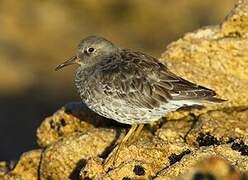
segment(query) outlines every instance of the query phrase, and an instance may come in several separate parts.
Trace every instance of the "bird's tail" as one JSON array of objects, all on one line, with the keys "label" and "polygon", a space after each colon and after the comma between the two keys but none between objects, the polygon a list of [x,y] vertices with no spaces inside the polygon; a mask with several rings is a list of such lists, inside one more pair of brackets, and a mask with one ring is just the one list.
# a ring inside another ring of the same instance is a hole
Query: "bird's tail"
[{"label": "bird's tail", "polygon": [[209,97],[205,99],[202,99],[207,103],[222,103],[228,100],[224,100],[216,97]]}]

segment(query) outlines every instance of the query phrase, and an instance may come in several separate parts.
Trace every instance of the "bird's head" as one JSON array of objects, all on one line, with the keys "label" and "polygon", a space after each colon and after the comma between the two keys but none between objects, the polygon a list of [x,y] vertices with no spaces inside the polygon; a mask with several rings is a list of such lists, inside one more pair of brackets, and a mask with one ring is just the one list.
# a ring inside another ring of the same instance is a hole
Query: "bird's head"
[{"label": "bird's head", "polygon": [[117,51],[118,49],[113,43],[101,37],[95,36],[89,36],[81,41],[77,48],[76,55],[69,59],[63,63],[58,65],[55,70],[58,70],[66,66],[73,64],[78,64],[83,67],[85,66],[89,66],[96,63],[97,62],[104,57],[105,57]]}]

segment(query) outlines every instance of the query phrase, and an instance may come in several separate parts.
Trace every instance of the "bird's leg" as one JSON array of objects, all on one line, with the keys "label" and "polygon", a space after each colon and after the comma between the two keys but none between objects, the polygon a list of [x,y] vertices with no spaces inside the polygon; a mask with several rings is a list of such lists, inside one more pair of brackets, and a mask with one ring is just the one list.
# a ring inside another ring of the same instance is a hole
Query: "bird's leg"
[{"label": "bird's leg", "polygon": [[138,128],[139,125],[135,124],[133,125],[132,125],[130,129],[126,135],[125,135],[121,141],[117,146],[106,160],[104,164],[105,165],[103,166],[108,168],[108,166],[111,161],[112,160],[113,160],[113,164],[115,164],[116,160],[120,150],[126,143],[133,134],[134,133],[135,133],[137,128]]},{"label": "bird's leg", "polygon": [[139,124],[135,131],[134,132],[132,138],[130,138],[128,143],[129,145],[135,142],[139,136],[144,126],[144,124]]}]

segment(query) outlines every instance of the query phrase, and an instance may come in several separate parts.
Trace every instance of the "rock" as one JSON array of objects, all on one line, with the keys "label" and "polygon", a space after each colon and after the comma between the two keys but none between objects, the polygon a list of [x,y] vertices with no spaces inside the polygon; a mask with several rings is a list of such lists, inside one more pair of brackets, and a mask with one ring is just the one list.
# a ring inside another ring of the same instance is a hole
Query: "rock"
[{"label": "rock", "polygon": [[236,139],[240,139],[248,137],[248,126],[247,122],[248,116],[248,108],[230,108],[232,109],[215,110],[199,115],[198,119],[192,128],[192,129],[188,134],[186,138],[187,142],[192,145],[201,146],[217,145],[234,141]]},{"label": "rock", "polygon": [[185,36],[169,45],[163,54],[160,60],[168,65],[169,69],[173,72],[191,81],[215,90],[220,97],[228,101],[219,105],[216,107],[239,106],[244,106],[248,105],[248,98],[247,94],[248,84],[248,38],[247,40],[248,26],[247,20],[248,18],[247,7],[248,1],[246,0],[240,0],[228,16],[226,20],[220,25],[206,27],[191,33],[187,33]]},{"label": "rock", "polygon": [[113,170],[108,173],[106,173],[103,169],[101,164],[102,162],[96,159],[95,160],[89,161],[84,169],[82,170],[81,175],[81,179],[110,179],[136,179],[134,178],[141,179],[147,179],[156,173],[152,171],[151,164],[148,164],[145,162],[135,160],[131,160],[127,162],[122,164]]},{"label": "rock", "polygon": [[60,179],[72,177],[78,177],[81,168],[84,167],[87,161],[91,157],[101,156],[100,155],[104,156],[105,151],[112,146],[112,143],[115,143],[117,136],[118,138],[118,133],[115,132],[117,131],[112,129],[96,128],[91,128],[87,132],[81,133],[81,132],[73,134],[58,141],[54,143],[47,147],[43,153],[40,166],[40,179]]},{"label": "rock", "polygon": [[36,180],[38,176],[39,167],[40,163],[41,153],[42,155],[42,150],[40,149],[36,149],[38,150],[34,150],[23,153],[18,162],[13,169],[6,173],[4,177],[2,178],[7,180],[10,179],[20,179]]},{"label": "rock", "polygon": [[172,165],[173,166],[168,167],[161,171],[157,174],[156,179],[175,179],[176,176],[179,179],[191,179],[188,177],[196,176],[200,174],[208,174],[209,176],[217,178],[218,177],[240,177],[242,172],[244,173],[248,171],[248,156],[240,156],[240,154],[232,149],[230,143],[225,145],[206,147],[200,148],[199,150],[195,151],[190,154],[186,155],[177,163]]},{"label": "rock", "polygon": [[121,164],[121,165],[108,173],[108,174],[102,177],[105,179],[109,179],[107,180],[116,179],[125,179],[123,180],[132,179],[149,179],[156,173],[152,167],[151,164],[146,162],[134,160],[130,160],[129,162]]},{"label": "rock", "polygon": [[248,4],[247,0],[239,0],[236,5],[236,6],[229,14],[226,18],[226,19],[221,25],[221,33],[225,34],[224,35],[224,36],[237,37],[248,37]]},{"label": "rock", "polygon": [[197,120],[197,117],[193,115],[189,115],[180,119],[172,120],[164,122],[161,127],[157,130],[155,134],[160,138],[171,143],[179,142],[184,143],[185,141],[185,139],[188,134]]},{"label": "rock", "polygon": [[224,159],[220,157],[216,156],[212,156],[199,162],[195,165],[187,172],[179,177],[178,179],[190,180],[195,179],[216,179],[237,180],[241,180],[243,179],[243,175],[241,174],[232,166]]},{"label": "rock", "polygon": [[57,141],[63,137],[65,137],[75,132],[87,130],[87,128],[93,127],[88,123],[84,121],[82,121],[76,116],[72,114],[70,114],[66,112],[66,107],[63,107],[51,116],[46,118],[37,130],[37,142],[40,146],[45,147]]},{"label": "rock", "polygon": [[248,156],[248,141],[247,136],[246,138],[238,140],[235,140],[232,144],[231,148],[236,151],[240,152],[240,155],[244,156]]},{"label": "rock", "polygon": [[88,159],[87,163],[85,167],[81,169],[79,176],[80,176],[80,179],[97,179],[102,178],[105,174],[104,168],[102,163],[103,163],[102,159],[98,157],[96,157]]},{"label": "rock", "polygon": [[89,128],[118,124],[113,121],[100,116],[88,109],[85,105],[81,103],[74,102],[66,105],[59,110],[51,116],[46,118],[42,123],[38,129],[37,132],[37,142],[41,147],[45,147],[55,142],[64,137],[66,137],[76,132],[86,132]]},{"label": "rock", "polygon": [[146,136],[142,136],[138,141],[131,145],[123,147],[120,151],[118,157],[115,162],[113,167],[110,169],[103,170],[102,163],[99,159],[92,159],[80,173],[82,179],[87,178],[85,177],[96,179],[113,179],[138,178],[147,179],[156,175],[156,172],[163,168],[165,166],[169,166],[175,163],[181,159],[186,154],[190,153],[190,147],[183,143],[175,143],[171,144],[160,139],[152,137],[148,135]]},{"label": "rock", "polygon": [[9,170],[8,163],[4,161],[0,161],[0,178],[4,176]]}]

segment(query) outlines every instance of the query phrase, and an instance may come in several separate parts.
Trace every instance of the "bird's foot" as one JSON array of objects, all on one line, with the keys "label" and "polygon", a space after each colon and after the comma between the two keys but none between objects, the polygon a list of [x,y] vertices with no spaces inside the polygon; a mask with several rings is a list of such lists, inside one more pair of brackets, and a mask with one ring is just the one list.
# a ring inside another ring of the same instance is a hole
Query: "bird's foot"
[{"label": "bird's foot", "polygon": [[109,171],[107,170],[112,169],[116,166],[117,159],[120,151],[125,145],[129,146],[131,144],[135,141],[136,141],[141,131],[144,126],[143,124],[138,125],[137,123],[136,125],[132,125],[130,129],[123,139],[121,141],[114,149],[109,155],[106,159],[103,166],[105,171]]},{"label": "bird's foot", "polygon": [[114,168],[116,164],[116,161],[118,157],[119,152],[118,154],[118,152],[120,147],[119,146],[118,144],[114,149],[105,160],[103,166],[104,170],[107,172],[109,170]]}]

